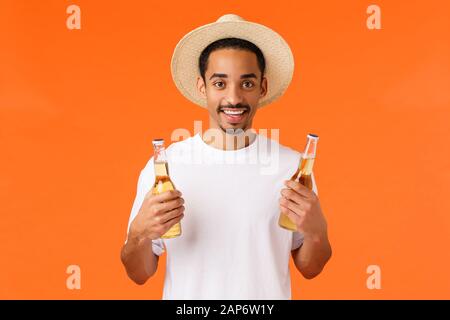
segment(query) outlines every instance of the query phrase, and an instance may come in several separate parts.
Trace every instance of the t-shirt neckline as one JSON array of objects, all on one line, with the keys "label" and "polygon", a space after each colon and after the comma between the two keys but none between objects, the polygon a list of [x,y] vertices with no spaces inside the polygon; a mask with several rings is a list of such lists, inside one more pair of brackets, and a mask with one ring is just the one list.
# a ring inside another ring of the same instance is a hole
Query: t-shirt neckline
[{"label": "t-shirt neckline", "polygon": [[208,150],[208,151],[223,154],[236,154],[245,153],[253,150],[258,147],[257,146],[259,140],[259,136],[257,133],[253,142],[249,145],[245,147],[235,150],[225,150],[219,149],[209,145],[204,141],[203,140],[200,133],[197,133],[194,137],[194,139],[196,139],[203,149]]}]

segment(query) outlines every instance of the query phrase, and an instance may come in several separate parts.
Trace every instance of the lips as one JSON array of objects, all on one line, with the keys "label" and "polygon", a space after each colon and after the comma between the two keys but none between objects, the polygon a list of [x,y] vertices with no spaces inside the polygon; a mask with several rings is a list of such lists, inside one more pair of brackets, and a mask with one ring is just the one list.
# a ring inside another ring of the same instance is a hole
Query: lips
[{"label": "lips", "polygon": [[248,111],[246,108],[221,108],[220,112],[225,120],[229,123],[236,124],[241,122],[247,117]]}]

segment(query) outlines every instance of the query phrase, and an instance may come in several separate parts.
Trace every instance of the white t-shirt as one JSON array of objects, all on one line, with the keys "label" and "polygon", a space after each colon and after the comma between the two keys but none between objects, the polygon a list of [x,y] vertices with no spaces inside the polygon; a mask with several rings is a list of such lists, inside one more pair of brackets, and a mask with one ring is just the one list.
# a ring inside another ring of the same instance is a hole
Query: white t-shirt
[{"label": "white t-shirt", "polygon": [[[176,188],[181,191],[185,202],[185,210],[184,217],[181,221],[182,235],[176,238],[152,240],[152,250],[157,255],[167,252],[166,269],[163,294],[163,299],[291,299],[289,262],[291,250],[298,248],[303,243],[303,236],[297,232],[293,233],[278,226],[280,190],[284,188],[283,181],[290,179],[298,167],[301,153],[284,146],[273,140],[260,135],[247,147],[237,150],[220,150],[205,143],[199,134],[181,141],[173,143],[166,149],[170,176]],[[129,220],[128,228],[141,207],[145,194],[150,190],[154,182],[153,156],[141,172],[138,181],[137,193]],[[313,191],[318,194],[313,175]]]}]

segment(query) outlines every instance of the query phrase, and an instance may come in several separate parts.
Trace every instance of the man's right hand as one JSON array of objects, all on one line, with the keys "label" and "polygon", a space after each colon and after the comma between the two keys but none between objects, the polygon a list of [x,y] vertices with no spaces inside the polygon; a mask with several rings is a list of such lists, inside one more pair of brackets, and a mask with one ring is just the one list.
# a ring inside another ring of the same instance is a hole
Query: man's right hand
[{"label": "man's right hand", "polygon": [[177,190],[172,190],[161,193],[162,194],[152,195],[152,188],[146,195],[139,211],[137,215],[130,225],[130,230],[127,239],[139,242],[148,239],[154,240],[159,238],[167,232],[170,228],[184,217],[184,200],[181,196],[181,192]]}]

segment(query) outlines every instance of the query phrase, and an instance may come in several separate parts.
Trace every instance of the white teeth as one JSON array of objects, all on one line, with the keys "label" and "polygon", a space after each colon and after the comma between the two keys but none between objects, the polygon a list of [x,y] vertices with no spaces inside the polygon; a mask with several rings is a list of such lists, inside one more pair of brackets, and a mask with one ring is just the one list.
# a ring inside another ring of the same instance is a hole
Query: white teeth
[{"label": "white teeth", "polygon": [[242,114],[245,110],[235,111],[224,110],[224,113],[228,115],[238,115]]}]

